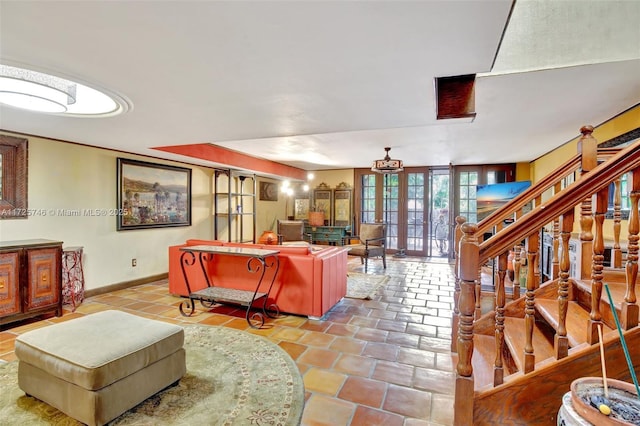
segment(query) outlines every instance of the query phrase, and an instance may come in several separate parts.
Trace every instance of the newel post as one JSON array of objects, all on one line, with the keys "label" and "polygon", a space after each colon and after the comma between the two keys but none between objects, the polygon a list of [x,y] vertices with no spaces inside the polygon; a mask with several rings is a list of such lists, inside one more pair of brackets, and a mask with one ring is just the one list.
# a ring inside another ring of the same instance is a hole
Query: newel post
[{"label": "newel post", "polygon": [[472,364],[473,344],[473,329],[476,300],[475,288],[478,277],[479,263],[479,246],[476,234],[478,230],[477,225],[465,223],[461,226],[463,234],[459,247],[458,269],[460,277],[459,316],[457,347],[458,357],[455,396],[454,425],[473,425],[474,381]]},{"label": "newel post", "polygon": [[[592,205],[591,197],[588,198],[582,202],[580,222],[581,230],[580,235],[581,253],[579,279],[587,279],[591,277],[591,267],[593,240],[592,226],[593,228]],[[583,175],[597,167],[597,141],[592,135],[593,127],[588,125],[583,127],[579,130],[582,134],[577,146],[578,152],[581,156],[581,174]]]}]

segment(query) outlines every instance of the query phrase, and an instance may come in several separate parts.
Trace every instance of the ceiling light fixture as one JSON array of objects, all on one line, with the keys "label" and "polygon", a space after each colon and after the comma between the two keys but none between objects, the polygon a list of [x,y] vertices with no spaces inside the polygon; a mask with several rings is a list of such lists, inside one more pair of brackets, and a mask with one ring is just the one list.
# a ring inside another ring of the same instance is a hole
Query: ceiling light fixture
[{"label": "ceiling light fixture", "polygon": [[385,174],[393,173],[397,173],[403,171],[403,164],[402,160],[391,159],[389,155],[390,147],[385,147],[386,154],[384,159],[379,160],[375,160],[371,169],[373,172]]},{"label": "ceiling light fixture", "polygon": [[33,111],[47,113],[78,115],[112,115],[128,110],[127,102],[84,85],[52,75],[23,68],[0,64],[0,104]]},{"label": "ceiling light fixture", "polygon": [[37,111],[58,113],[67,111],[67,106],[76,102],[76,86],[73,82],[49,75],[29,70],[4,65],[0,65],[0,102],[15,107]]}]

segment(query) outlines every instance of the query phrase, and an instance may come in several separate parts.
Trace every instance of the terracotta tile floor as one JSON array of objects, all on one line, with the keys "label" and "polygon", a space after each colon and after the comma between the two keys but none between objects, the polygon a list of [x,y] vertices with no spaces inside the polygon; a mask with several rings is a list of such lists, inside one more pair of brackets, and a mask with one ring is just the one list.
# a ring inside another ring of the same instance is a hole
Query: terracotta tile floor
[{"label": "terracotta tile floor", "polygon": [[[421,258],[389,258],[386,271],[379,260],[370,261],[368,274],[386,274],[392,277],[372,300],[344,299],[320,320],[294,316],[288,316],[267,322],[270,327],[258,330],[248,328],[243,311],[227,306],[220,306],[209,312],[198,309],[194,316],[185,319],[178,312],[179,299],[168,294],[166,280],[92,297],[84,301],[73,314],[66,310],[62,317],[21,324],[0,333],[0,359],[10,361],[16,359],[13,350],[15,337],[28,330],[106,309],[118,309],[151,318],[178,323],[195,323],[226,326],[262,335],[281,346],[297,362],[306,387],[306,403],[302,420],[302,425],[376,425],[393,426],[452,425],[453,419],[454,375],[450,349],[454,278],[452,266],[441,261],[431,262]],[[349,258],[349,271],[364,272],[358,258]]]}]

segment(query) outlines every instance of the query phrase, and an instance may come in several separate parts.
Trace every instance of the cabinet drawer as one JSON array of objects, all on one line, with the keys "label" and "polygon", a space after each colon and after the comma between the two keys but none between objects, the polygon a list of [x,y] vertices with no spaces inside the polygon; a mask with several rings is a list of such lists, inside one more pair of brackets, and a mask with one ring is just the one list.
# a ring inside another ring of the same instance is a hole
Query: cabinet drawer
[{"label": "cabinet drawer", "polygon": [[8,253],[0,253],[0,317],[8,315],[15,314],[20,312],[20,303],[19,284],[20,280],[19,257],[19,252],[10,252]]},{"label": "cabinet drawer", "polygon": [[53,248],[39,249],[29,250],[27,254],[28,258],[28,295],[25,301],[27,310],[39,308],[57,304],[59,300],[60,291],[59,286],[60,284],[58,279],[60,266],[58,260],[58,250]]}]

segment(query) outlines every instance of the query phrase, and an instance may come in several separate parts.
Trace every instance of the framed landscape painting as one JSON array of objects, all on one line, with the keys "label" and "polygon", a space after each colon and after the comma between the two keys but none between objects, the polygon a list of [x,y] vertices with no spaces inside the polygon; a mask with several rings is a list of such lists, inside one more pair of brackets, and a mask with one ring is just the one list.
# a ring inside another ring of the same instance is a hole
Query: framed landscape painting
[{"label": "framed landscape painting", "polygon": [[191,169],[145,162],[121,158],[117,158],[117,208],[114,213],[117,218],[117,231],[136,229],[187,226],[191,226]]}]

